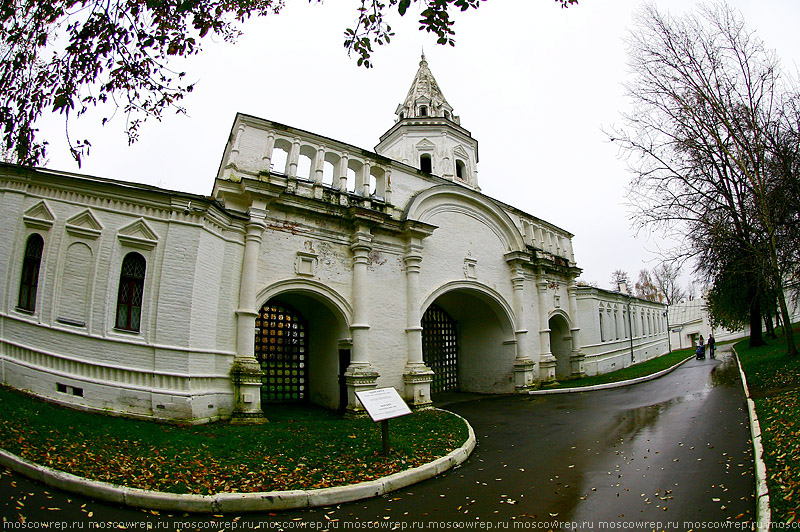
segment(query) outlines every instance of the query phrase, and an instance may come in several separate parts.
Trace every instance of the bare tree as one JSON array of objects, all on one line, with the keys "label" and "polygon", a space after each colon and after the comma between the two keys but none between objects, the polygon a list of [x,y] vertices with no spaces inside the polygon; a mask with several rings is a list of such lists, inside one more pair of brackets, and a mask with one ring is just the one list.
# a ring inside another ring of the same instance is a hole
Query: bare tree
[{"label": "bare tree", "polygon": [[[659,228],[681,237],[685,247],[675,251],[675,256],[696,258],[696,272],[711,286],[720,274],[735,267],[744,269],[735,273],[744,281],[735,287],[746,292],[750,308],[751,346],[762,343],[759,298],[766,287],[778,294],[782,317],[789,317],[782,286],[787,264],[780,259],[787,242],[781,241],[781,220],[769,198],[784,186],[770,167],[774,128],[782,129],[788,121],[779,121],[784,100],[791,91],[781,77],[778,60],[752,32],[747,31],[739,15],[725,4],[716,4],[680,18],[661,13],[652,5],[643,6],[629,41],[630,64],[636,78],[626,86],[634,108],[624,116],[625,126],[612,134],[629,155],[634,176],[628,194],[635,211],[634,220],[641,227]],[[788,355],[798,353],[791,334],[786,335]]]},{"label": "bare tree", "polygon": [[659,293],[663,296],[664,302],[668,305],[672,305],[677,303],[686,297],[686,291],[680,287],[679,283],[680,269],[675,266],[672,262],[664,262],[653,270],[652,274],[653,282]]}]

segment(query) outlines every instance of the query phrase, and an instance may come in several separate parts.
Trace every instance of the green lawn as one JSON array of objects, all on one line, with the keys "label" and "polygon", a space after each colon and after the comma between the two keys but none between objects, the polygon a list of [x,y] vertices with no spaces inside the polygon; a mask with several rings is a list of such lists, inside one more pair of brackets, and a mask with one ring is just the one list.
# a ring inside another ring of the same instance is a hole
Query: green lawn
[{"label": "green lawn", "polygon": [[[772,521],[786,523],[795,521],[800,515],[800,447],[800,363],[800,357],[790,358],[786,356],[785,339],[780,335],[778,339],[767,339],[768,345],[752,349],[748,348],[748,339],[737,343],[735,347],[741,361],[755,405],[762,433],[763,456],[767,471]],[[800,327],[794,325],[795,342],[800,343]]]},{"label": "green lawn", "polygon": [[429,462],[461,446],[466,440],[468,432],[464,421],[446,412],[430,410],[390,420],[391,454],[383,457],[379,425],[368,419],[343,419],[340,414],[316,407],[272,405],[266,407],[269,423],[261,425],[234,425],[224,422],[195,426],[176,426],[78,411],[55,405],[0,386],[0,447],[33,462],[93,479],[138,488],[180,493],[248,492],[322,488],[370,480]]},{"label": "green lawn", "polygon": [[620,370],[599,375],[559,381],[557,384],[553,384],[542,386],[546,389],[580,387],[617,382],[633,379],[649,375],[673,366],[694,354],[694,349],[686,349],[675,351]]}]

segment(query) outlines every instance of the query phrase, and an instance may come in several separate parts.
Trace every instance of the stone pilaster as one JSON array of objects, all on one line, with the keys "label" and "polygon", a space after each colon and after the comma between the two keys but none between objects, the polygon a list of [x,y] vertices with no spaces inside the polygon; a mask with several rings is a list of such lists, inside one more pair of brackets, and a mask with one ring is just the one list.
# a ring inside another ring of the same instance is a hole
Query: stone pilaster
[{"label": "stone pilaster", "polygon": [[[575,279],[571,279],[568,285],[569,306],[571,325],[571,330],[572,348],[570,356],[570,363],[571,375],[574,377],[580,377],[585,375],[584,361],[585,355],[581,352],[580,331],[580,327],[577,300],[577,284]],[[623,312],[623,319],[625,315]]]},{"label": "stone pilaster", "polygon": [[255,357],[255,323],[258,312],[256,308],[255,297],[258,259],[263,232],[266,226],[265,220],[267,211],[261,208],[251,207],[249,212],[250,218],[246,225],[245,246],[240,284],[239,303],[237,311],[237,350],[231,371],[235,390],[234,409],[231,422],[249,423],[266,421],[261,406],[261,380],[262,372],[259,364]]},{"label": "stone pilaster", "polygon": [[406,296],[407,306],[406,310],[407,316],[406,336],[407,340],[407,361],[403,376],[405,385],[405,392],[406,400],[413,409],[422,409],[431,408],[430,386],[433,378],[433,371],[424,364],[422,348],[422,332],[419,295],[419,280],[422,246],[418,235],[410,235],[403,259],[406,271],[406,283],[407,291]]},{"label": "stone pilaster", "polygon": [[533,387],[535,380],[535,363],[530,355],[527,325],[525,313],[525,281],[524,268],[525,256],[517,253],[513,253],[506,256],[510,270],[513,289],[513,305],[515,317],[515,326],[516,354],[514,365],[515,390],[521,394]]},{"label": "stone pilaster", "polygon": [[369,260],[369,254],[372,249],[372,236],[368,227],[363,224],[359,224],[351,237],[351,243],[350,248],[353,254],[352,296],[353,302],[353,322],[350,327],[353,344],[351,362],[345,373],[345,379],[348,390],[348,398],[347,415],[363,415],[364,411],[362,406],[355,396],[355,391],[374,388],[378,374],[370,364],[369,353],[369,322],[367,297],[368,293],[367,267]]}]

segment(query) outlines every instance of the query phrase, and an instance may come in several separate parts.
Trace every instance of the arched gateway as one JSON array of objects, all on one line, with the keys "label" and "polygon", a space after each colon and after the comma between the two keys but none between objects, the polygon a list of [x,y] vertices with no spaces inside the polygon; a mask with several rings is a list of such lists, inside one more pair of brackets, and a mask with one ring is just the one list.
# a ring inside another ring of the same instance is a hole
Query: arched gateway
[{"label": "arched gateway", "polygon": [[256,319],[255,354],[263,372],[261,394],[266,409],[270,403],[307,402],[335,409],[344,409],[347,405],[347,393],[343,376],[350,363],[350,346],[347,307],[342,308],[342,301],[326,287],[312,281],[288,281],[277,283],[260,294],[260,300],[265,300]]},{"label": "arched gateway", "polygon": [[514,391],[513,375],[515,354],[514,334],[509,310],[499,295],[477,283],[457,282],[449,283],[431,296],[432,302],[428,304],[422,319],[422,339],[423,361],[434,373],[431,389],[432,394],[453,391],[480,393],[510,393]]}]

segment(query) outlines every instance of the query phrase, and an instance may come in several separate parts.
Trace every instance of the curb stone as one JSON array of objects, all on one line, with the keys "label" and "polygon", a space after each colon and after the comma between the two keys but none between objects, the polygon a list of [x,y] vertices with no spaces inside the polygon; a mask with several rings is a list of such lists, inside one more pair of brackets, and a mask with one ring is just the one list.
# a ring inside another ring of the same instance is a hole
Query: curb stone
[{"label": "curb stone", "polygon": [[653,374],[623,381],[579,387],[566,388],[530,390],[527,393],[531,395],[543,395],[591,391],[615,388],[636,384],[656,379],[673,371],[683,364],[696,357],[693,355],[688,357],[684,360],[670,367]]},{"label": "curb stone", "polygon": [[398,472],[379,479],[343,486],[319,489],[245,493],[229,492],[211,495],[177,494],[133,488],[92,480],[34,463],[0,448],[0,464],[18,473],[57,488],[104,501],[153,510],[200,513],[275,511],[331,505],[382,495],[434,477],[466,461],[477,444],[473,428],[462,416],[446,411],[462,420],[467,427],[468,437],[461,447],[433,461],[418,467]]},{"label": "curb stone", "polygon": [[769,493],[767,484],[766,467],[763,458],[763,450],[760,425],[758,420],[754,402],[751,397],[746,378],[741,362],[735,348],[731,345],[737,364],[746,398],[750,423],[751,437],[753,445],[756,482],[756,519],[757,531],[770,529],[771,513],[769,501]]}]

